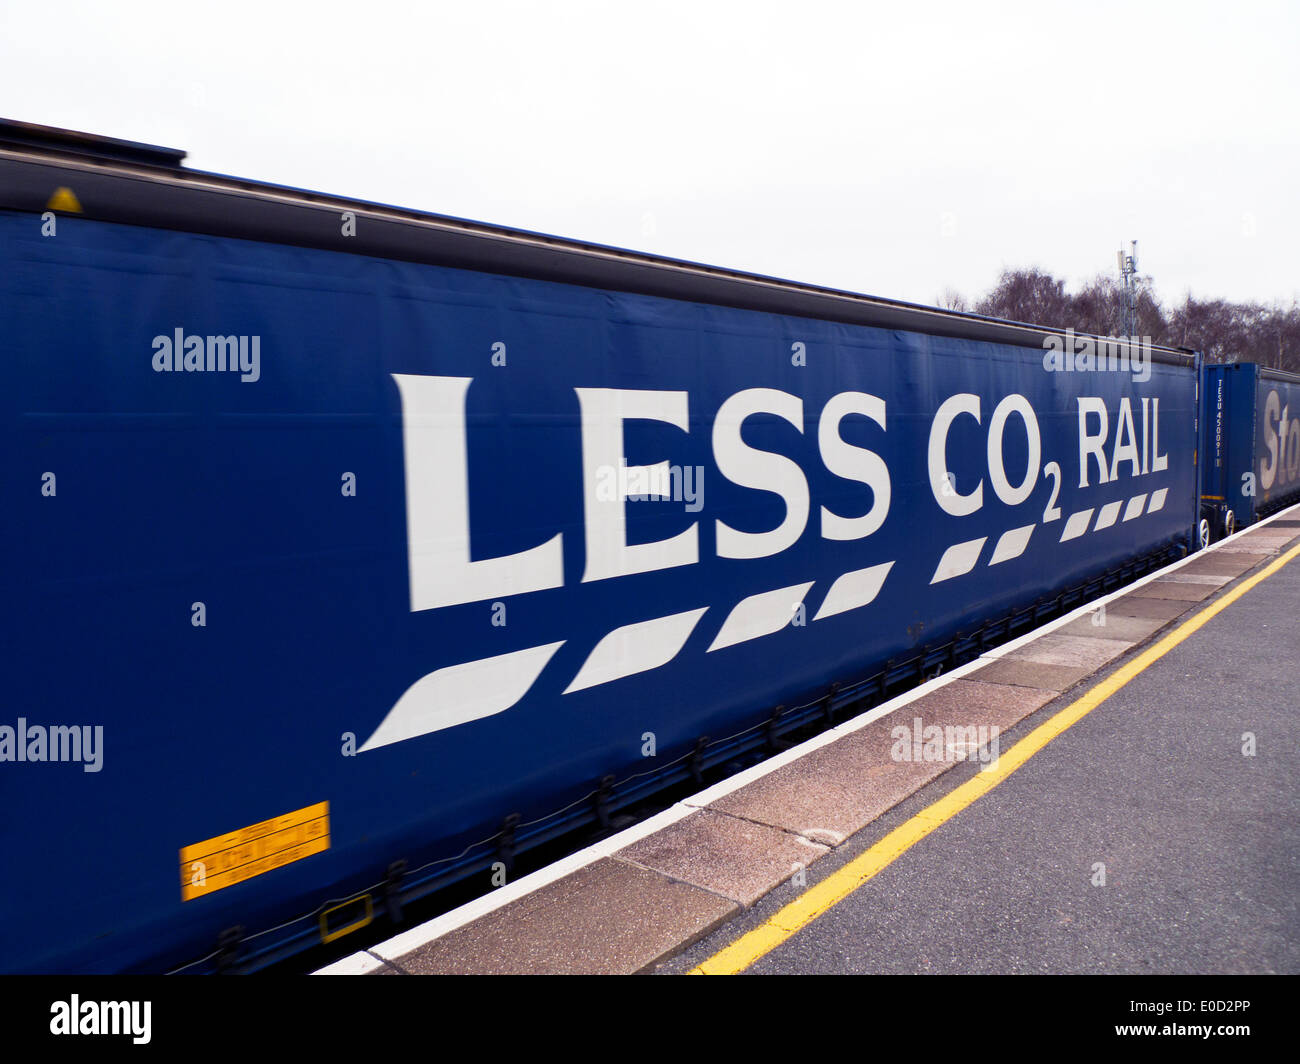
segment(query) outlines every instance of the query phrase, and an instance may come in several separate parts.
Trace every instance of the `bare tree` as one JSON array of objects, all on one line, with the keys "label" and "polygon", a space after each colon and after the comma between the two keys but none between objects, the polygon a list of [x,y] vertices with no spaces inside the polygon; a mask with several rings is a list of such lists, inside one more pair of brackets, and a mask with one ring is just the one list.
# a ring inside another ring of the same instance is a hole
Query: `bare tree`
[{"label": "bare tree", "polygon": [[[1073,325],[1076,329],[1104,336],[1119,336],[1124,329],[1124,306],[1126,295],[1122,283],[1115,277],[1100,273],[1080,291],[1071,297],[1074,313]],[[1137,277],[1137,333],[1158,343],[1166,342],[1168,324],[1150,277]]]},{"label": "bare tree", "polygon": [[975,306],[979,313],[989,316],[1054,328],[1063,328],[1071,324],[1071,302],[1065,291],[1064,282],[1037,268],[1003,269],[996,287]]},{"label": "bare tree", "polygon": [[965,313],[970,311],[970,306],[966,298],[951,287],[946,289],[936,305],[948,310]]},{"label": "bare tree", "polygon": [[1189,294],[1183,305],[1173,311],[1170,324],[1170,339],[1178,345],[1200,350],[1209,361],[1219,363],[1243,360],[1246,336],[1244,307],[1222,300],[1198,301]]},{"label": "bare tree", "polygon": [[[1300,303],[1283,304],[1235,303],[1224,300],[1198,300],[1189,295],[1166,315],[1150,277],[1137,277],[1137,326],[1139,334],[1156,342],[1199,350],[1212,362],[1250,361],[1300,373]],[[1118,336],[1123,328],[1124,289],[1118,278],[1101,273],[1076,293],[1067,293],[1064,282],[1035,267],[1003,270],[994,289],[973,304],[976,313],[1034,324],[1054,329],[1067,327],[1103,336]],[[955,310],[967,311],[971,306],[961,294],[950,288],[941,296],[940,305]]]}]

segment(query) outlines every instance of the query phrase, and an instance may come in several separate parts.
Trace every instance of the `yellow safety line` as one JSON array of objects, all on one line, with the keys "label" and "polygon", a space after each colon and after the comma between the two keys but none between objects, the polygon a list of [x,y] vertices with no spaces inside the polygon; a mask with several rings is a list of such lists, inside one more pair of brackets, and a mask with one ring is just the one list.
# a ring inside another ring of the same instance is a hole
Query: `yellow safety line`
[{"label": "yellow safety line", "polygon": [[1300,555],[1298,545],[1175,629],[1025,736],[998,759],[989,771],[982,771],[887,834],[865,852],[792,901],[763,923],[691,970],[690,974],[738,974],[850,895],[930,833],[1002,782],[1034,755],[1146,669],[1263,580]]}]

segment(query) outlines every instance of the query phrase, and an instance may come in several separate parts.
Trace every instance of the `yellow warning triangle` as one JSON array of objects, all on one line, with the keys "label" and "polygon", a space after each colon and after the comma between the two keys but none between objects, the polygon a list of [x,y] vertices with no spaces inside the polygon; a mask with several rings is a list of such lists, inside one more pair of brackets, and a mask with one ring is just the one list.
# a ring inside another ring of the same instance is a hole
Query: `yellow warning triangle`
[{"label": "yellow warning triangle", "polygon": [[54,192],[47,203],[47,209],[69,213],[82,213],[82,208],[76,196],[69,187],[60,186]]}]

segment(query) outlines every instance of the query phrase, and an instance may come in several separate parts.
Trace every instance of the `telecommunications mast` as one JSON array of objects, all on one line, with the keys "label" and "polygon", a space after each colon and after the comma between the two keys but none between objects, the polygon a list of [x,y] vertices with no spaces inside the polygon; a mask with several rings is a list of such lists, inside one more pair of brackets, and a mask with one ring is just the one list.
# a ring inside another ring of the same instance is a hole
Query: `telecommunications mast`
[{"label": "telecommunications mast", "polygon": [[1131,241],[1131,254],[1126,255],[1121,247],[1118,253],[1118,263],[1123,285],[1121,311],[1122,336],[1137,337],[1137,306],[1138,294],[1136,282],[1137,270],[1137,241]]}]

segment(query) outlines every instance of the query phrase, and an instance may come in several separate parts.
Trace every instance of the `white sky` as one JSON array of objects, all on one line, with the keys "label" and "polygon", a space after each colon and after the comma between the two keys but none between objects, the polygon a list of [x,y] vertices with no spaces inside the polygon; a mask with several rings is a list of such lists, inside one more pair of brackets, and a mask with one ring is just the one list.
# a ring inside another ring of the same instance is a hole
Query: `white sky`
[{"label": "white sky", "polygon": [[1074,283],[1114,267],[1119,242],[1139,239],[1139,261],[1168,305],[1186,294],[1266,301],[1300,299],[1300,4],[1291,2],[887,3],[555,2],[181,3],[0,0],[0,115],[184,148],[191,166],[926,303],[953,287],[971,298],[988,290],[1003,266],[1039,265]]}]

